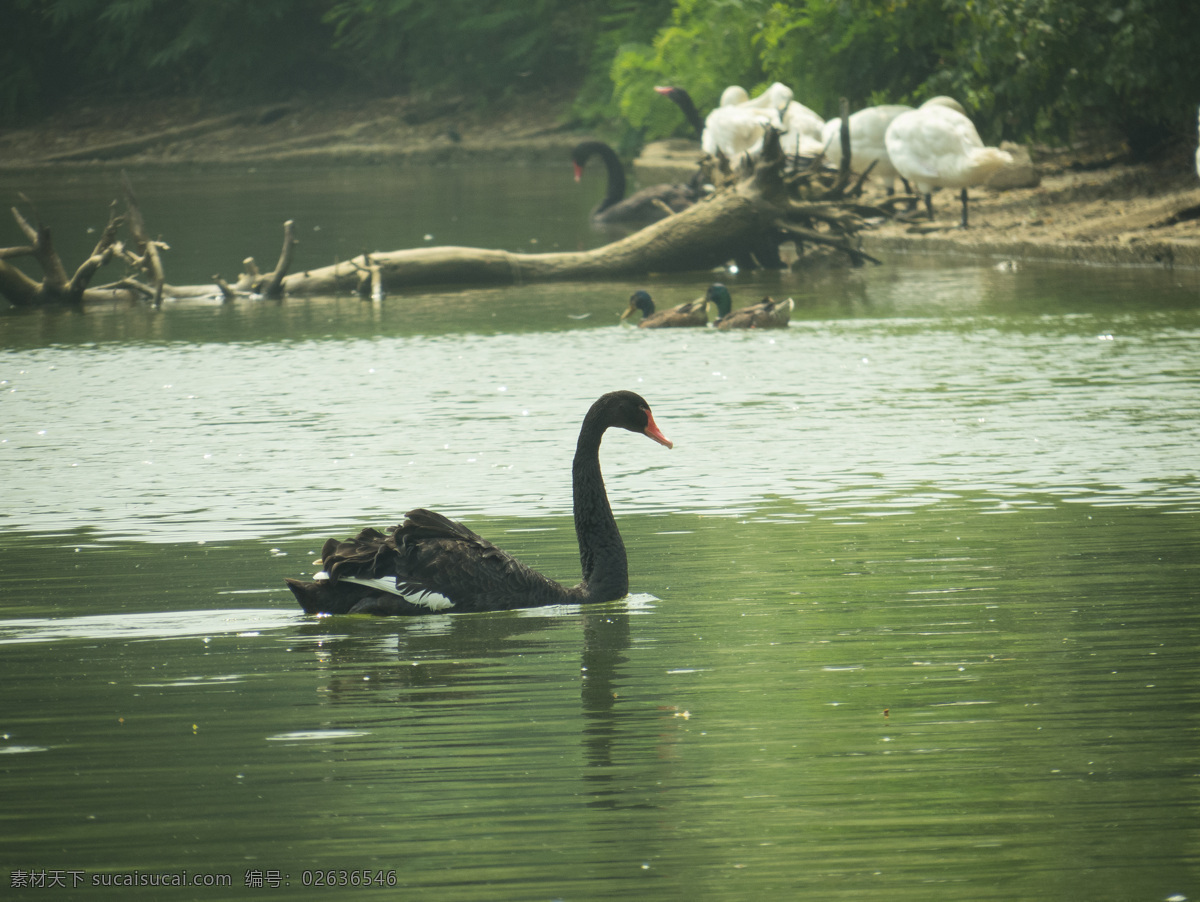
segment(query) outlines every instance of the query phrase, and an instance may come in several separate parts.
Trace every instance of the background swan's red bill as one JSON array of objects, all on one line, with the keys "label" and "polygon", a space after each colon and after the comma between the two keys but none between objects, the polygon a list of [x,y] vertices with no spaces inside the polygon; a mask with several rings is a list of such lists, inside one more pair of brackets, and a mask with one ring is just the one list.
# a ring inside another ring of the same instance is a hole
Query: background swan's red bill
[{"label": "background swan's red bill", "polygon": [[645,407],[645,411],[647,418],[647,424],[644,431],[644,434],[670,449],[674,444],[664,436],[657,426],[650,410]]}]

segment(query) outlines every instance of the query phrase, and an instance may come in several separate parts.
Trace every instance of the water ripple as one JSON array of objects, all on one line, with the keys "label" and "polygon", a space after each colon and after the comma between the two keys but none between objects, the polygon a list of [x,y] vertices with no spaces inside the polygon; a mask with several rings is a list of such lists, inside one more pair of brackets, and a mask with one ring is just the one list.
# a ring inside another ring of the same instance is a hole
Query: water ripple
[{"label": "water ripple", "polygon": [[[676,448],[670,453],[623,434],[609,434],[601,456],[617,511],[744,511],[766,496],[783,495],[820,509],[844,506],[879,514],[981,489],[1006,502],[1039,492],[1094,503],[1198,508],[1200,489],[1194,450],[1200,442],[1200,375],[1192,353],[1200,329],[1131,323],[1112,340],[1099,341],[1092,319],[1048,318],[1016,329],[985,317],[968,321],[810,321],[778,334],[659,333],[613,328],[515,334],[387,337],[275,343],[42,348],[5,354],[8,392],[0,448],[4,469],[24,477],[9,487],[0,527],[40,530],[94,526],[114,535],[162,542],[264,536],[330,523],[395,520],[413,506],[437,507],[455,516],[568,514],[570,507],[569,460],[582,411],[601,392],[623,386],[645,394]],[[418,384],[402,374],[426,374]]]}]

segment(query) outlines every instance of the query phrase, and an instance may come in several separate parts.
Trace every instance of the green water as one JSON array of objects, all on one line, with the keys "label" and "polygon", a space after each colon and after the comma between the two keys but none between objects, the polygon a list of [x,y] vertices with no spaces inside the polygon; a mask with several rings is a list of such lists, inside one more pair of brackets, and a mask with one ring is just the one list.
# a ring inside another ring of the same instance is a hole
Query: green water
[{"label": "green water", "polygon": [[[881,268],[844,273],[725,276],[741,303],[765,292],[796,297],[797,315],[783,334],[647,333],[617,326],[629,283],[419,293],[372,304],[343,299],[0,315],[0,675],[5,689],[0,725],[0,891],[10,898],[125,898],[113,881],[175,879],[190,885],[134,889],[141,898],[636,899],[1108,900],[1200,898],[1200,626],[1196,586],[1200,552],[1200,275],[1026,266],[1012,273],[983,262],[895,258]],[[415,505],[440,509],[563,581],[579,573],[570,515],[569,458],[583,410],[612,387],[639,390],[676,447],[669,451],[628,433],[609,435],[601,452],[608,490],[630,553],[631,597],[609,606],[395,620],[305,617],[281,580],[307,573],[324,537],[391,523]],[[334,246],[352,240],[336,216],[377,194],[379,172],[330,177],[325,235]],[[521,231],[545,236],[586,207],[567,178],[557,203],[523,212]],[[649,280],[662,304],[697,297],[710,276]],[[503,198],[450,214],[484,222]],[[193,173],[182,196],[204,196]]]}]

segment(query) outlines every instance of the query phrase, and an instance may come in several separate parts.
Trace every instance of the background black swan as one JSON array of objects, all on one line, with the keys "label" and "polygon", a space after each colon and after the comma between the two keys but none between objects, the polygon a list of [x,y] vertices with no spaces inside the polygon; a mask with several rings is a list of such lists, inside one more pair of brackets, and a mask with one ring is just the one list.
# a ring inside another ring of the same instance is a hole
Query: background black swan
[{"label": "background black swan", "polygon": [[693,129],[697,139],[702,139],[705,125],[704,119],[700,114],[686,89],[672,86],[657,86],[654,90],[661,95],[666,97],[676,103]]},{"label": "background black swan", "polygon": [[411,510],[403,523],[385,533],[369,527],[348,541],[327,540],[321,554],[322,571],[313,581],[285,580],[306,613],[400,615],[513,609],[563,603],[586,603],[616,600],[629,593],[626,551],[608,501],[599,462],[599,449],[604,432],[614,426],[640,433],[669,448],[673,445],[658,429],[646,400],[631,391],[618,391],[603,395],[591,406],[583,421],[572,468],[575,523],[582,568],[582,581],[570,589],[538,573],[458,523],[429,510]]},{"label": "background black swan", "polygon": [[624,224],[646,224],[663,219],[692,205],[699,196],[699,191],[692,186],[681,184],[662,184],[645,188],[625,199],[626,181],[623,167],[615,151],[603,141],[583,141],[572,150],[572,158],[576,181],[580,181],[586,163],[594,156],[600,157],[606,167],[607,187],[605,196],[591,213],[592,220],[601,223]]}]

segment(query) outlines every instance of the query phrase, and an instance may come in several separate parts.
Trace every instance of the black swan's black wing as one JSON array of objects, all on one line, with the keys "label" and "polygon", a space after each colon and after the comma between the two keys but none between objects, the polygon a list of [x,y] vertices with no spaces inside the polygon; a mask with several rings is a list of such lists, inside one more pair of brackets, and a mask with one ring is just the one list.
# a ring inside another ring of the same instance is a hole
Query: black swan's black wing
[{"label": "black swan's black wing", "polygon": [[[369,527],[348,541],[329,540],[322,551],[322,566],[329,580],[312,583],[288,582],[304,608],[332,613],[421,614],[439,610],[456,611],[498,610],[552,604],[569,600],[569,590],[528,567],[461,524],[430,510],[410,510],[402,524],[385,533]],[[397,590],[408,598],[346,580],[350,577],[361,579],[395,578]],[[427,603],[433,596],[442,596],[446,602]],[[312,588],[307,599],[297,590]]]}]

